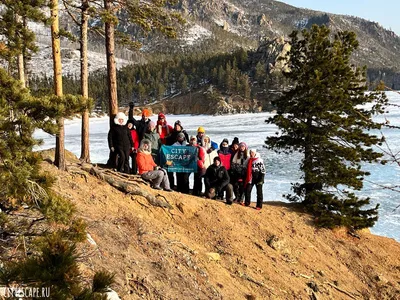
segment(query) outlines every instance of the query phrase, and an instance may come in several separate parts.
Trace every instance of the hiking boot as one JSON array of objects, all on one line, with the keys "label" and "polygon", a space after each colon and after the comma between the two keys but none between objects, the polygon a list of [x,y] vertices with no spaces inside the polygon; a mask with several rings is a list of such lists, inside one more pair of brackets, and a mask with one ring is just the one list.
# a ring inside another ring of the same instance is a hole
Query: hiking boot
[{"label": "hiking boot", "polygon": [[170,192],[174,192],[173,191],[172,189],[164,189],[164,191]]},{"label": "hiking boot", "polygon": [[158,190],[162,190],[162,188],[158,186],[153,186],[153,189]]}]

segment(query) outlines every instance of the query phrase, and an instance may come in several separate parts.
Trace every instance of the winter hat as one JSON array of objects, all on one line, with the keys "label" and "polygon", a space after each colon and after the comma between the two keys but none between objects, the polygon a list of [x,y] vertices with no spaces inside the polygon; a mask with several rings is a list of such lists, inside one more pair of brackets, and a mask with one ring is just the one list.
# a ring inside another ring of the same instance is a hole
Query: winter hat
[{"label": "winter hat", "polygon": [[253,149],[250,149],[249,153],[253,152],[254,154],[255,152],[255,156],[253,157],[259,157],[259,154],[255,148],[251,148]]},{"label": "winter hat", "polygon": [[179,134],[178,132],[177,139],[185,139],[185,135],[181,132]]},{"label": "winter hat", "polygon": [[217,157],[214,157],[213,161],[215,162],[217,159],[221,164],[221,160],[219,156],[215,156]]},{"label": "winter hat", "polygon": [[245,142],[241,142],[239,145],[239,147],[244,146],[246,150],[247,148],[247,144]]},{"label": "winter hat", "polygon": [[200,133],[205,133],[205,129],[204,128],[200,126],[199,128],[198,126],[197,132]]},{"label": "winter hat", "polygon": [[129,121],[128,119],[127,125],[132,124],[132,129],[136,129],[134,121],[131,119]]},{"label": "winter hat", "polygon": [[158,119],[160,119],[164,118],[165,120],[165,116],[161,111],[158,115]]},{"label": "winter hat", "polygon": [[229,145],[229,142],[227,138],[224,138],[221,143],[221,144],[226,143]]},{"label": "winter hat", "polygon": [[156,126],[155,122],[151,121],[148,123],[148,127],[151,128],[155,128]]},{"label": "winter hat", "polygon": [[232,140],[232,145],[235,144],[239,144],[239,140],[238,137],[234,137],[233,142]]},{"label": "winter hat", "polygon": [[194,141],[195,141],[197,145],[197,140],[196,136],[192,136],[194,135],[190,136],[189,142]]},{"label": "winter hat", "polygon": [[179,120],[175,121],[174,126],[174,128],[177,124],[178,125],[182,128],[183,128],[181,124],[181,122],[182,121]]},{"label": "winter hat", "polygon": [[142,116],[149,117],[150,115],[150,111],[149,110],[145,108],[145,109],[142,110]]},{"label": "winter hat", "polygon": [[[117,125],[126,125],[126,124],[128,117],[122,112],[118,112],[115,117],[114,119],[114,123]],[[121,124],[119,123],[119,119],[123,119],[123,123]]]},{"label": "winter hat", "polygon": [[143,150],[143,146],[146,144],[147,144],[149,149],[146,151],[152,151],[150,150],[151,148],[151,141],[147,139],[142,139],[141,143],[140,141],[140,147],[138,147],[142,150]]}]

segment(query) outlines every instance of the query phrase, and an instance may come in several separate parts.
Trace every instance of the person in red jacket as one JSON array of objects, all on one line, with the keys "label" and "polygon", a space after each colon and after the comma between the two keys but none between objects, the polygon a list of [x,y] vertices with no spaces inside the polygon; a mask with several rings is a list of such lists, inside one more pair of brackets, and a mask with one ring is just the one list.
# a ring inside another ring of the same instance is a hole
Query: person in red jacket
[{"label": "person in red jacket", "polygon": [[198,169],[196,173],[194,173],[194,181],[193,190],[192,194],[196,196],[200,196],[202,192],[203,185],[202,183],[203,177],[206,171],[206,169],[204,165],[205,161],[205,152],[204,148],[197,144],[197,139],[195,136],[191,136],[189,142],[189,146],[196,147],[197,147],[198,151],[197,165]]},{"label": "person in red jacket", "polygon": [[143,179],[152,182],[152,188],[159,190],[172,191],[170,187],[168,176],[166,171],[158,166],[154,161],[151,152],[151,143],[148,139],[143,139],[138,150],[137,157],[137,164],[139,173]]},{"label": "person in red jacket", "polygon": [[158,115],[157,126],[157,131],[160,136],[161,142],[165,145],[167,141],[166,140],[167,137],[172,133],[173,129],[173,127],[167,124],[166,118],[164,114],[161,111]]},{"label": "person in red jacket", "polygon": [[251,192],[254,185],[256,186],[257,196],[257,200],[256,209],[261,211],[263,203],[263,192],[262,187],[264,183],[264,179],[266,171],[264,163],[262,159],[259,155],[255,149],[251,149],[249,153],[250,153],[250,157],[248,161],[245,183],[244,185],[245,189],[245,201],[244,205],[249,206],[251,202]]},{"label": "person in red jacket", "polygon": [[129,120],[127,125],[131,135],[134,144],[133,148],[130,153],[130,156],[132,160],[131,174],[137,175],[137,164],[136,162],[137,150],[139,146],[139,139],[137,131],[133,121],[131,120]]},{"label": "person in red jacket", "polygon": [[230,150],[229,146],[229,142],[227,138],[224,138],[220,145],[220,147],[217,153],[221,161],[222,166],[223,166],[228,170],[230,169],[231,165],[232,153],[228,150]]}]

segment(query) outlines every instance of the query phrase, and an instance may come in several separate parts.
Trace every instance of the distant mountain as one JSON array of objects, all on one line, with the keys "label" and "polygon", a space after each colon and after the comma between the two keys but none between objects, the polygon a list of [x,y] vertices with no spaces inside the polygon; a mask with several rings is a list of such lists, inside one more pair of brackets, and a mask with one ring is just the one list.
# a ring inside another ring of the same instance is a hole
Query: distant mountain
[{"label": "distant mountain", "polygon": [[[293,30],[301,30],[305,28],[310,28],[313,24],[326,25],[334,33],[340,30],[346,30],[356,32],[360,45],[359,49],[354,56],[354,62],[360,65],[366,65],[369,69],[390,70],[391,76],[400,70],[400,37],[393,32],[384,28],[376,22],[369,21],[356,17],[344,15],[338,15],[294,7],[278,1],[266,0],[179,0],[174,8],[181,13],[188,22],[180,31],[176,40],[167,39],[156,33],[145,36],[140,36],[140,30],[127,21],[121,21],[117,29],[132,35],[144,45],[138,54],[126,49],[120,49],[115,56],[125,59],[120,61],[120,66],[130,63],[144,62],[149,54],[168,54],[202,52],[210,52],[214,53],[229,52],[240,47],[249,50],[256,50],[261,41],[278,37],[286,39]],[[104,43],[98,36],[92,35],[90,49],[104,56]],[[64,57],[64,63],[69,66],[68,73],[80,72],[76,58]],[[32,63],[33,74],[43,72],[39,65],[43,65],[43,59],[39,53]],[[77,32],[77,28],[71,28],[72,22],[68,21],[68,17],[65,13],[61,20],[65,28]],[[105,68],[105,60],[93,60],[91,70]],[[80,45],[63,43],[67,47],[75,49]],[[39,41],[44,45],[49,38],[41,36]],[[382,72],[376,71],[373,79],[382,76]],[[91,20],[93,25],[98,25],[99,20]],[[73,59],[76,63],[71,65],[67,59]]]},{"label": "distant mountain", "polygon": [[360,44],[359,50],[355,53],[354,60],[361,65],[366,65],[370,68],[391,68],[400,71],[400,37],[393,32],[384,28],[376,22],[368,21],[362,18],[345,15],[338,15],[294,7],[278,1],[263,0],[180,0],[176,7],[189,22],[177,41],[167,42],[159,37],[143,41],[146,51],[159,51],[161,43],[163,51],[199,51],[199,49],[206,49],[216,51],[229,51],[234,48],[240,47],[247,48],[253,48],[257,46],[260,39],[282,37],[286,38],[294,30],[301,30],[305,28],[310,28],[313,24],[324,25],[331,29],[332,33],[342,30],[352,31],[356,33]]}]

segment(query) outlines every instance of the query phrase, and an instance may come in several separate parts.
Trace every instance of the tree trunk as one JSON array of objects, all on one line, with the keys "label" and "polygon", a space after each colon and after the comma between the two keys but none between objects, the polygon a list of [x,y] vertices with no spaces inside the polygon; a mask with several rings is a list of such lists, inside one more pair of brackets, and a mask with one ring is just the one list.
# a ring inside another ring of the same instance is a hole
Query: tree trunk
[{"label": "tree trunk", "polygon": [[[19,79],[23,87],[26,87],[25,78],[24,61],[23,50],[21,50],[17,57],[18,71]],[[16,17],[16,21],[17,23],[22,25],[23,23],[22,17],[17,14]]]},{"label": "tree trunk", "polygon": [[312,199],[310,199],[310,195],[313,190],[312,184],[310,176],[310,172],[312,168],[312,146],[311,135],[312,117],[308,118],[306,122],[307,122],[308,134],[306,134],[305,138],[304,159],[304,163],[303,170],[305,174],[304,176],[305,186],[305,196],[304,205],[308,205],[312,204]]},{"label": "tree trunk", "polygon": [[[59,25],[58,4],[58,0],[51,0],[51,13],[52,21],[51,26],[52,48],[53,60],[54,78],[55,94],[60,97],[63,96],[62,81],[62,70],[60,46]],[[65,170],[65,157],[64,134],[64,121],[63,117],[59,117],[56,121],[59,127],[59,131],[56,137],[56,141],[55,160],[54,164],[61,170]]]},{"label": "tree trunk", "polygon": [[[88,65],[87,48],[88,40],[87,36],[88,32],[88,12],[89,4],[88,0],[82,0],[81,23],[81,41],[80,39],[81,47],[80,51],[81,53],[81,90],[83,98],[88,98]],[[83,113],[82,116],[81,141],[81,153],[80,160],[84,162],[90,162],[89,139],[89,112],[87,108]]]},{"label": "tree trunk", "polygon": [[[115,26],[112,21],[105,21],[105,43],[106,49],[107,67],[107,71],[109,104],[109,108],[110,126],[112,126],[114,117],[118,112],[117,86],[116,66],[114,54],[115,50],[114,28]],[[110,0],[104,0],[104,7],[108,12],[108,13],[113,15],[112,4]]]}]

